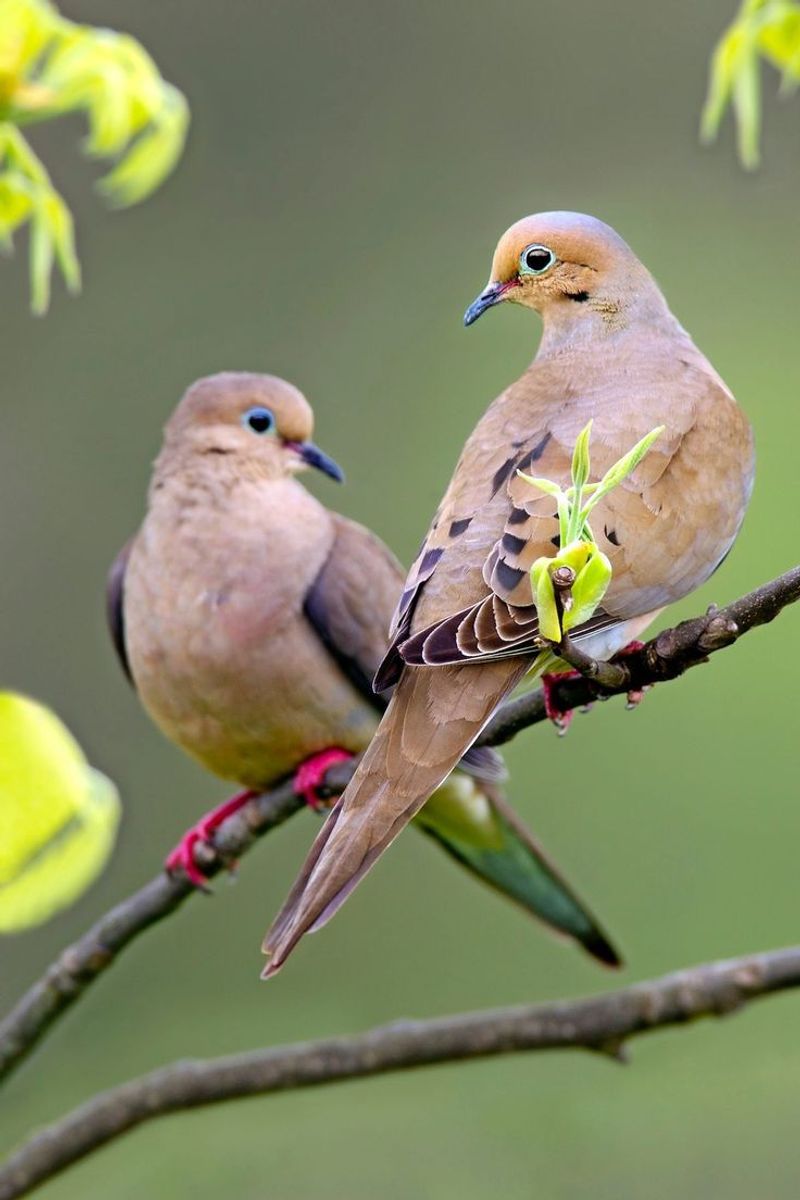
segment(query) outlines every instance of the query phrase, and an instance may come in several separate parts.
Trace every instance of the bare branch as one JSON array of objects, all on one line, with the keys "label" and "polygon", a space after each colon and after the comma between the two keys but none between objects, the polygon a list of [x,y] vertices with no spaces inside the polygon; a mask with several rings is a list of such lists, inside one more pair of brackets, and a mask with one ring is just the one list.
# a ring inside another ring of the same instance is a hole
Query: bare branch
[{"label": "bare branch", "polygon": [[[116,959],[117,955],[144,931],[179,908],[197,889],[183,877],[162,871],[141,888],[103,915],[84,935],[67,947],[25,994],[0,1024],[0,1081],[9,1075],[26,1057],[54,1023]],[[210,878],[224,868],[225,863],[242,855],[253,841],[281,823],[303,806],[302,800],[295,795],[289,782],[257,798],[228,820],[217,833],[218,854],[203,846],[197,846],[196,860]]]},{"label": "bare branch", "polygon": [[[177,909],[196,889],[184,879],[161,873],[110,911],[61,954],[0,1024],[0,1082],[20,1064],[53,1025],[139,934]],[[552,699],[560,711],[581,707],[601,697],[641,690],[645,686],[677,677],[756,626],[773,620],[784,607],[800,599],[800,567],[795,568],[722,609],[714,610],[663,632],[640,649],[613,663],[613,687],[600,685],[599,679],[609,680],[608,664],[599,664],[569,643],[558,651],[586,673],[580,678],[567,678],[553,686]],[[197,863],[206,874],[213,877],[229,860],[240,858],[256,838],[272,830],[303,806],[288,782],[258,798],[222,824],[214,836],[214,848],[199,843],[195,851]],[[493,718],[480,738],[480,744],[501,745],[523,729],[546,720],[543,696],[539,690],[506,703]],[[325,780],[333,795],[342,791],[354,771],[354,762],[332,766]]]},{"label": "bare branch", "polygon": [[430,1020],[396,1022],[361,1034],[266,1049],[214,1059],[179,1061],[96,1096],[60,1120],[34,1135],[0,1167],[0,1200],[20,1198],[76,1161],[143,1123],[174,1112],[238,1098],[304,1088],[429,1065],[528,1051],[579,1048],[601,1052],[623,1062],[623,1045],[631,1037],[700,1018],[728,1014],[760,996],[800,986],[800,945],[791,948],[698,966],[634,986],[585,999],[461,1014]]}]

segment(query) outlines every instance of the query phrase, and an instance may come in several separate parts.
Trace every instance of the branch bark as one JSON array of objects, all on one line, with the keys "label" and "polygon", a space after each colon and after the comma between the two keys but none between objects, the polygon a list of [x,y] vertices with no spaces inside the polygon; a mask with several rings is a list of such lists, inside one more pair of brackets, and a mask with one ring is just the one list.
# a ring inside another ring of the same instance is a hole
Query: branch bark
[{"label": "branch bark", "polygon": [[620,990],[585,999],[461,1014],[430,1020],[396,1022],[359,1035],[320,1040],[211,1059],[178,1061],[96,1096],[22,1145],[0,1168],[0,1200],[19,1198],[82,1158],[147,1121],[175,1112],[239,1098],[315,1086],[418,1067],[528,1051],[579,1048],[600,1052],[624,1062],[623,1048],[628,1038],[700,1018],[725,1015],[762,996],[800,986],[800,945],[752,956],[700,965]]},{"label": "branch bark", "polygon": [[[0,1082],[19,1066],[51,1028],[132,941],[153,924],[173,913],[196,890],[185,878],[161,873],[106,914],[79,939],[64,950],[0,1024]],[[773,620],[784,607],[800,599],[800,565],[722,609],[714,609],[666,631],[614,664],[616,686],[604,686],[599,680],[608,677],[599,664],[567,643],[560,651],[585,673],[579,678],[566,678],[552,688],[552,701],[561,712],[580,707],[600,698],[642,689],[654,683],[672,679],[708,659],[709,655],[731,644],[750,629]],[[210,877],[244,854],[255,839],[270,831],[302,807],[302,801],[295,795],[290,782],[285,782],[225,821],[215,834],[213,847],[199,843],[195,852],[197,864]],[[546,720],[543,692],[536,691],[504,704],[483,732],[480,744],[499,745],[507,742],[523,729]],[[334,795],[344,789],[354,769],[354,762],[331,767],[325,780]]]}]

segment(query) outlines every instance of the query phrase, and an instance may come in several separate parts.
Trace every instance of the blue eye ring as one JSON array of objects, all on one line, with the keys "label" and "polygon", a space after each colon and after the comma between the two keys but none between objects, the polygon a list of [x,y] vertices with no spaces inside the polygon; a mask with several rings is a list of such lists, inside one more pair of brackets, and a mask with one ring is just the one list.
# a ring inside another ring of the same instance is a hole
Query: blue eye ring
[{"label": "blue eye ring", "polygon": [[538,243],[533,243],[525,247],[520,256],[520,274],[539,276],[543,274],[553,266],[557,260],[555,253],[548,247]]},{"label": "blue eye ring", "polygon": [[275,420],[274,415],[271,410],[263,406],[253,406],[244,413],[241,419],[244,426],[257,434],[262,435],[273,431],[275,426]]}]

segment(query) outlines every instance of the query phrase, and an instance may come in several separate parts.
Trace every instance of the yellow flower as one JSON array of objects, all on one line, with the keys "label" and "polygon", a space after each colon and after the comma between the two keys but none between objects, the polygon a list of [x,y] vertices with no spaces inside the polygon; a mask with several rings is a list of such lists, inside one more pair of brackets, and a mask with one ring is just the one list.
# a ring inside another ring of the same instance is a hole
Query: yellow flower
[{"label": "yellow flower", "polygon": [[99,875],[113,849],[120,812],[120,800],[114,783],[89,765],[79,745],[55,714],[39,703],[13,692],[0,692],[0,934],[18,931],[42,922],[77,899]]}]

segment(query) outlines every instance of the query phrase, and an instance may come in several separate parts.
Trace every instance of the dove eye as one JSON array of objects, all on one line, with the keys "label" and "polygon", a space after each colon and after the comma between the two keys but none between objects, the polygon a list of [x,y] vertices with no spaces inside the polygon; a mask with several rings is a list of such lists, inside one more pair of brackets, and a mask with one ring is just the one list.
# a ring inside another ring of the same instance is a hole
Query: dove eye
[{"label": "dove eye", "polygon": [[525,274],[541,275],[551,267],[556,261],[556,255],[548,247],[538,244],[532,244],[525,248],[520,257],[520,273]]},{"label": "dove eye", "polygon": [[243,424],[257,434],[263,434],[268,432],[274,428],[275,421],[273,413],[267,408],[260,406],[255,406],[244,413],[242,419]]}]

